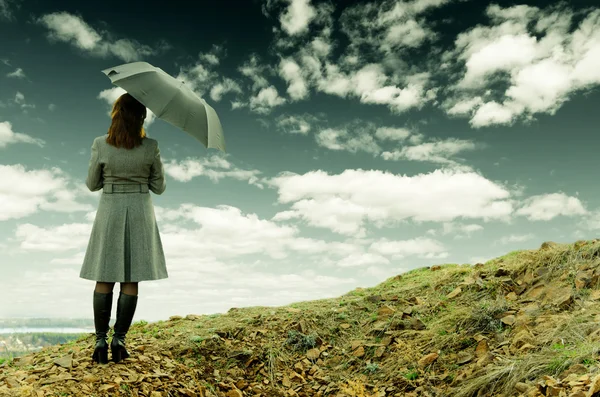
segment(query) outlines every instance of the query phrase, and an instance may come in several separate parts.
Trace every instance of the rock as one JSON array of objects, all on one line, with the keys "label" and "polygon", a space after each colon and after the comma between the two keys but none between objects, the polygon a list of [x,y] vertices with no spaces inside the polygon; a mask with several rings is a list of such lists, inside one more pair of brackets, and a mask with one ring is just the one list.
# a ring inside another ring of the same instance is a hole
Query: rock
[{"label": "rock", "polygon": [[350,324],[346,323],[342,323],[341,325],[340,323],[340,328],[344,329],[348,329],[352,326]]},{"label": "rock", "polygon": [[593,378],[590,386],[587,393],[586,397],[591,397],[595,394],[599,392],[600,392],[600,373]]},{"label": "rock", "polygon": [[550,241],[546,242],[543,242],[541,246],[540,245],[540,250],[548,250],[553,248],[557,246],[558,244],[554,242]]},{"label": "rock", "polygon": [[419,367],[425,367],[431,364],[435,361],[436,361],[439,356],[438,353],[433,352],[422,357],[418,362]]},{"label": "rock", "polygon": [[575,281],[575,285],[576,289],[579,289],[588,288],[591,282],[592,278],[592,271],[587,270],[589,271],[578,271],[576,274]]},{"label": "rock", "polygon": [[535,387],[522,382],[518,382],[515,384],[515,388],[518,392],[523,393],[525,393],[532,388],[534,388]]},{"label": "rock", "polygon": [[319,357],[321,353],[321,352],[318,348],[314,348],[307,351],[306,356],[309,360],[317,360]]},{"label": "rock", "polygon": [[493,353],[489,352],[483,356],[478,359],[476,365],[478,368],[482,368],[493,362],[493,361],[495,357]]},{"label": "rock", "polygon": [[392,308],[388,306],[383,306],[378,309],[378,317],[387,317],[394,314],[395,312],[396,311]]},{"label": "rock", "polygon": [[180,320],[184,317],[178,315],[174,315],[169,317],[169,321],[173,321]]},{"label": "rock", "polygon": [[441,269],[441,266],[439,265],[433,265],[435,266],[431,266],[430,270],[433,271],[437,271]]},{"label": "rock", "polygon": [[410,328],[414,330],[422,330],[426,329],[426,326],[420,319],[416,318],[411,318],[410,323]]},{"label": "rock", "polygon": [[456,363],[460,365],[463,364],[464,364],[470,361],[474,358],[473,354],[466,352],[462,351],[457,354],[457,358]]},{"label": "rock", "polygon": [[480,358],[486,355],[489,351],[489,347],[488,343],[486,339],[481,339],[478,343],[475,350],[475,357]]},{"label": "rock", "polygon": [[482,263],[478,263],[474,265],[475,270],[476,269],[479,269],[484,267],[484,264]]},{"label": "rock", "polygon": [[510,273],[507,269],[501,268],[498,268],[494,274],[495,277],[502,277],[510,275]]},{"label": "rock", "polygon": [[595,301],[596,300],[600,300],[600,290],[593,290],[590,295],[590,299]]},{"label": "rock", "polygon": [[446,295],[447,298],[450,299],[454,298],[459,295],[462,291],[461,287],[458,287],[453,290],[453,291]]},{"label": "rock", "polygon": [[352,355],[356,357],[360,357],[364,356],[365,352],[364,348],[363,346],[359,346],[358,348],[353,351]]},{"label": "rock", "polygon": [[501,322],[505,324],[510,326],[514,325],[516,321],[516,317],[513,315],[508,315],[501,318]]},{"label": "rock", "polygon": [[518,298],[517,294],[515,292],[511,291],[505,297],[507,300],[512,301],[516,301]]},{"label": "rock", "polygon": [[375,303],[379,302],[383,299],[381,295],[371,295],[365,298],[368,302]]},{"label": "rock", "polygon": [[82,377],[83,381],[88,383],[92,383],[96,382],[100,380],[98,377],[91,374],[87,374]]},{"label": "rock", "polygon": [[241,391],[236,388],[230,390],[226,393],[226,397],[243,397],[243,395]]},{"label": "rock", "polygon": [[67,368],[71,368],[72,366],[73,359],[73,355],[71,354],[56,359],[55,358],[54,363],[62,367]]}]

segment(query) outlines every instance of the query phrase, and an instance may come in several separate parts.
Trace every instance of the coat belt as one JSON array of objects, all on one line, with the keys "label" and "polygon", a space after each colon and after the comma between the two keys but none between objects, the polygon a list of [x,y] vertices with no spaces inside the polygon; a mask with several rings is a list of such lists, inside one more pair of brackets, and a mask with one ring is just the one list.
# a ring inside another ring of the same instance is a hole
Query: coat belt
[{"label": "coat belt", "polygon": [[148,184],[139,183],[131,184],[122,184],[104,183],[103,188],[103,193],[111,194],[116,193],[148,193],[149,189]]}]

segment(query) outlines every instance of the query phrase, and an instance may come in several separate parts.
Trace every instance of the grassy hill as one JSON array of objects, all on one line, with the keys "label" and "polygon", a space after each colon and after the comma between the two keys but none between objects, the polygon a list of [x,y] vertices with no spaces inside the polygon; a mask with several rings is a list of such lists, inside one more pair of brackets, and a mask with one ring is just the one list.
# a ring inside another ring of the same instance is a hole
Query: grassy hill
[{"label": "grassy hill", "polygon": [[5,362],[0,367],[0,396],[163,396],[375,396],[559,396],[582,397],[600,396],[600,378],[598,356],[600,344],[600,240],[568,244],[544,243],[539,249],[513,252],[484,264],[466,265],[449,264],[417,269],[389,279],[374,288],[358,288],[338,298],[304,302],[282,307],[231,308],[227,314],[206,316],[190,315],[153,323],[139,322],[133,324],[126,341],[132,357],[118,364],[98,365],[90,362],[95,336],[90,334],[78,340],[45,348],[41,351]]}]

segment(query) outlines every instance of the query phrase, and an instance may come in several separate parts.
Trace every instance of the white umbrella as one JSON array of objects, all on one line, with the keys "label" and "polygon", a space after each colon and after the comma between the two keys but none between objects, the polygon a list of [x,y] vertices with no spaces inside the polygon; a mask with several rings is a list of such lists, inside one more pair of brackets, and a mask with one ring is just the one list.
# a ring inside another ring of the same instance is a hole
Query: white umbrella
[{"label": "white umbrella", "polygon": [[183,82],[177,80],[159,68],[153,66],[146,62],[133,62],[102,70],[104,74],[108,76],[113,84],[122,88],[153,112],[159,118],[185,131],[202,142],[208,148],[214,148],[225,152],[225,143],[221,124],[215,110],[202,99]]}]

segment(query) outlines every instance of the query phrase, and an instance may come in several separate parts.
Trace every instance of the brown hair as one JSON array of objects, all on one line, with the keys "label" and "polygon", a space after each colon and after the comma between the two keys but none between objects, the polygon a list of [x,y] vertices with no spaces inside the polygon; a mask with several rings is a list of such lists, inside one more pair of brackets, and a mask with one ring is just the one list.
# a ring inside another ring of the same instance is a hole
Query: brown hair
[{"label": "brown hair", "polygon": [[125,93],[116,100],[113,106],[111,114],[112,122],[108,130],[108,136],[106,140],[107,143],[118,148],[123,147],[127,149],[131,149],[141,145],[144,138],[146,138],[146,134],[143,127],[143,123],[147,113],[145,106],[128,93]]}]

